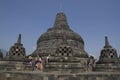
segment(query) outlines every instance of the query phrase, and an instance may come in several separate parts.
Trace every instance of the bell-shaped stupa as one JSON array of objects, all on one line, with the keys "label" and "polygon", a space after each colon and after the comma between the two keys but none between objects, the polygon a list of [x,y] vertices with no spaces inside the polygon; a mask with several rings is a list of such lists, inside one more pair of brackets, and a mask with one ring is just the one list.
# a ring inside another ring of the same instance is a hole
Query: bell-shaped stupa
[{"label": "bell-shaped stupa", "polygon": [[46,32],[40,36],[38,40],[37,41],[37,49],[30,55],[35,56],[39,55],[41,56],[51,54],[51,55],[55,55],[56,53],[56,49],[57,49],[59,45],[63,44],[65,42],[72,48],[73,52],[73,56],[82,57],[84,58],[85,56],[85,58],[88,57],[88,56],[85,50],[84,49],[84,42],[82,38],[79,34],[76,33],[71,30],[68,24],[67,19],[64,13],[61,12],[57,14],[56,17],[54,24],[54,26],[53,27],[48,29],[47,32]]}]

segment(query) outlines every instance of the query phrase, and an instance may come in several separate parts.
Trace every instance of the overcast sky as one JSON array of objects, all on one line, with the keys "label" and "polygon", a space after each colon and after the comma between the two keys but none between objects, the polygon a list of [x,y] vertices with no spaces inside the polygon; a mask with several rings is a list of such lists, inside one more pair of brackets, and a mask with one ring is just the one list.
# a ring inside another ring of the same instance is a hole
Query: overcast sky
[{"label": "overcast sky", "polygon": [[103,48],[104,44],[104,36],[108,36],[110,44],[117,50],[118,54],[120,54],[120,0],[0,0],[0,48],[5,49],[3,50],[9,51],[9,48],[17,41],[18,35],[18,34],[22,33],[22,42],[24,46],[26,49],[26,55],[30,54],[36,49],[36,45],[37,41],[41,34],[43,34],[48,28],[53,27],[54,21],[57,13],[61,11],[65,13],[67,17],[68,22],[71,29],[81,35],[81,36],[84,40],[85,44],[85,49],[89,54],[95,56],[97,59],[100,54],[100,50]]}]

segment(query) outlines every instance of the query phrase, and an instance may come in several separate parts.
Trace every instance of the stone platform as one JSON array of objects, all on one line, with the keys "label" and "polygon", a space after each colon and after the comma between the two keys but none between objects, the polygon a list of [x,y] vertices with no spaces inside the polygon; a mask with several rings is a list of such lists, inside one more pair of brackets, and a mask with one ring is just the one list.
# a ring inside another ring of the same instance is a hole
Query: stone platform
[{"label": "stone platform", "polygon": [[120,80],[120,72],[86,72],[74,74],[68,73],[47,73],[39,71],[0,71],[0,80]]}]

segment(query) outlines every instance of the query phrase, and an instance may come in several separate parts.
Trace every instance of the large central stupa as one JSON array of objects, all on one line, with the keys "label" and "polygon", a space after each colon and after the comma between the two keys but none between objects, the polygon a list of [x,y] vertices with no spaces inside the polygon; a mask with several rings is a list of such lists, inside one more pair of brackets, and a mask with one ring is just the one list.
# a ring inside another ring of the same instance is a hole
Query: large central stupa
[{"label": "large central stupa", "polygon": [[37,49],[30,55],[34,57],[36,56],[40,56],[43,60],[46,56],[50,55],[49,63],[46,64],[44,69],[46,70],[44,71],[52,71],[52,72],[56,71],[61,72],[59,71],[71,72],[75,72],[75,73],[80,71],[84,71],[85,70],[84,67],[85,69],[85,64],[87,64],[88,55],[84,49],[84,42],[81,36],[70,29],[69,25],[68,25],[66,17],[64,13],[58,13],[56,17],[55,22],[53,27],[48,29],[45,33],[41,35],[37,41]]},{"label": "large central stupa", "polygon": [[[47,32],[46,32],[40,36],[38,40],[37,41],[37,48],[32,54],[32,56],[40,55],[41,56],[50,54],[51,55],[55,55],[57,54],[56,51],[59,46],[63,44],[65,44],[71,47],[72,51],[70,52],[72,52],[72,56],[83,57],[88,57],[88,56],[85,50],[84,49],[84,42],[81,36],[78,34],[72,31],[69,26],[67,22],[67,21],[66,17],[64,13],[58,13],[56,16],[55,22],[53,27],[47,30]],[[64,51],[62,52],[68,52],[66,51],[62,50]]]}]

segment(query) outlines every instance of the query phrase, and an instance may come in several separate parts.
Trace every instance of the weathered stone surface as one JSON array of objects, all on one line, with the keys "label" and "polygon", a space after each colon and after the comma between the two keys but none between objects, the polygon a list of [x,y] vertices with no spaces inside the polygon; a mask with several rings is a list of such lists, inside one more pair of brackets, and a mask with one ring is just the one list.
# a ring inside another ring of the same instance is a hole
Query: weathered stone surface
[{"label": "weathered stone surface", "polygon": [[106,72],[111,71],[109,72],[113,71],[114,72],[115,71],[117,71],[115,72],[120,71],[120,60],[117,53],[116,49],[112,48],[112,46],[110,45],[107,37],[105,37],[105,45],[103,49],[101,51],[99,59],[95,67],[94,66],[94,71],[108,71]]},{"label": "weathered stone surface", "polygon": [[0,61],[0,71],[33,71],[34,69],[34,67],[29,64],[25,62],[15,61]]},{"label": "weathered stone surface", "polygon": [[8,54],[7,55],[4,59],[6,60],[19,61],[24,61],[26,54],[25,48],[24,48],[22,43],[21,42],[21,35],[20,33],[17,41],[17,43],[16,43],[12,46],[11,47]]},{"label": "weathered stone surface", "polygon": [[30,55],[34,57],[35,56],[40,55],[38,56],[43,57],[49,55],[50,55],[49,62],[50,63],[45,64],[44,69],[45,67],[44,71],[47,71],[49,72],[56,71],[54,72],[59,71],[57,72],[61,71],[65,71],[71,73],[71,72],[74,73],[76,72],[77,73],[81,71],[81,72],[85,71],[85,67],[87,63],[87,61],[88,55],[84,49],[84,41],[81,36],[71,30],[67,22],[67,21],[66,17],[64,13],[58,13],[56,17],[55,22],[53,27],[47,30],[47,32],[46,32],[42,35],[40,37],[37,42],[37,49]]},{"label": "weathered stone surface", "polygon": [[41,55],[41,56],[48,53],[49,54],[56,54],[56,52],[55,52],[59,45],[60,45],[66,41],[69,46],[73,49],[73,56],[82,57],[88,57],[88,56],[85,50],[84,49],[84,42],[81,36],[74,32],[70,29],[68,24],[67,21],[66,17],[64,13],[58,13],[56,17],[56,19],[53,27],[47,30],[47,32],[46,32],[40,36],[40,37],[37,42],[37,48],[32,54],[32,56]]},{"label": "weathered stone surface", "polygon": [[107,37],[105,37],[105,45],[103,49],[101,51],[100,57],[98,63],[116,63],[120,62],[118,56],[116,49],[112,48],[112,46],[110,45]]},{"label": "weathered stone surface", "polygon": [[0,60],[3,59],[3,54],[0,49]]},{"label": "weathered stone surface", "polygon": [[57,74],[49,73],[39,72],[31,71],[25,72],[21,71],[5,72],[0,71],[0,79],[3,80],[119,80],[120,78],[120,73],[113,72],[107,73],[109,72],[86,72],[75,74],[67,74],[65,73],[59,74],[55,73]]}]

